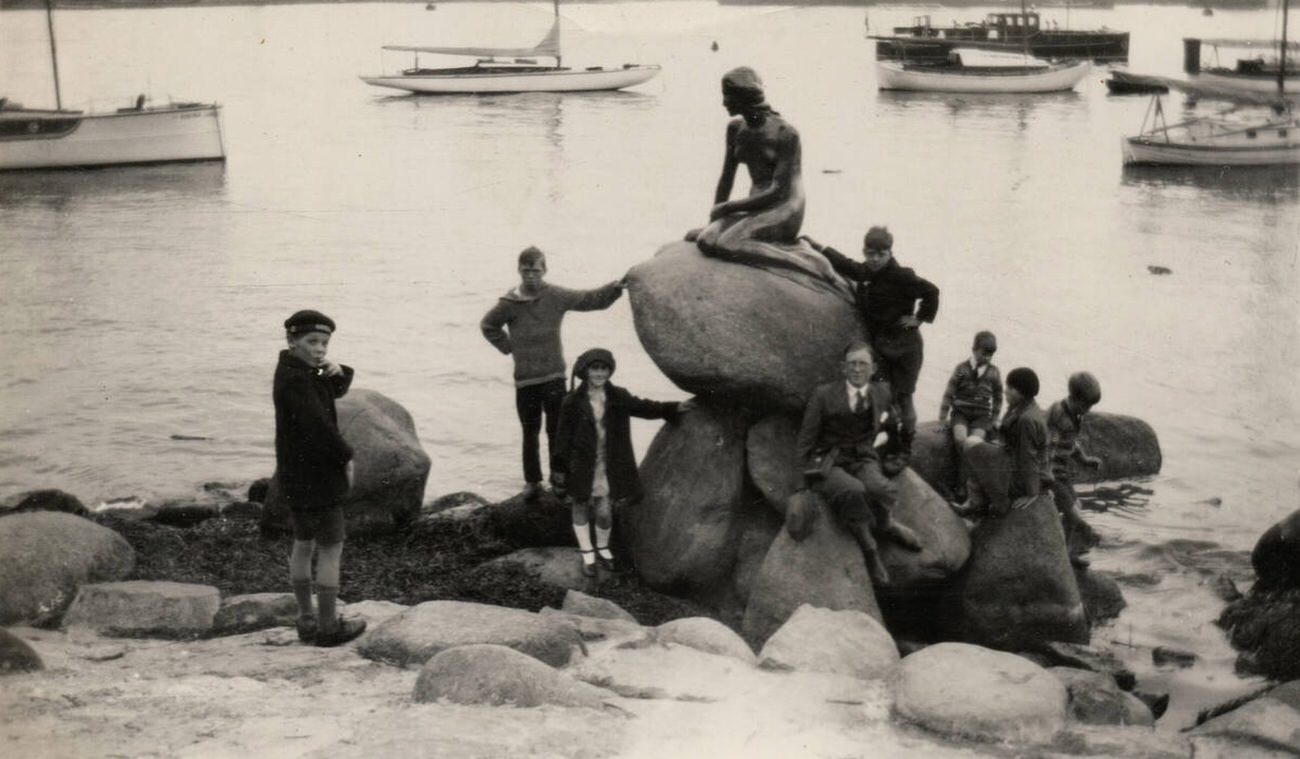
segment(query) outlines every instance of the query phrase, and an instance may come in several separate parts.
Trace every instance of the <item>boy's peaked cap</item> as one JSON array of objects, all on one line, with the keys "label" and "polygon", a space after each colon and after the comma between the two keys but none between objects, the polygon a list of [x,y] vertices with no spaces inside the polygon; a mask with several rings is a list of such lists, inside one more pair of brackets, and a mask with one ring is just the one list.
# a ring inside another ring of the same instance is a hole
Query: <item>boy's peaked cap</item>
[{"label": "boy's peaked cap", "polygon": [[323,332],[331,335],[336,328],[335,322],[321,312],[309,309],[296,312],[284,321],[284,328],[291,334],[305,334],[311,332]]}]

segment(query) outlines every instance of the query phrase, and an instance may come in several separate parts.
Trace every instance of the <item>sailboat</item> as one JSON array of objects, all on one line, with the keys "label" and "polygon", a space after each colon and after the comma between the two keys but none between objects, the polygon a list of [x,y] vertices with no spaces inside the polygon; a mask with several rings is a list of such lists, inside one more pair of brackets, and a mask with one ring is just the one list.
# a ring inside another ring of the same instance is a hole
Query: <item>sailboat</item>
[{"label": "sailboat", "polygon": [[106,112],[92,112],[64,109],[61,96],[51,0],[46,0],[46,6],[55,97],[55,109],[26,108],[0,97],[0,171],[38,169],[95,167],[189,161],[225,160],[219,105],[188,102],[173,102],[166,105],[147,105],[143,94],[130,106]]},{"label": "sailboat", "polygon": [[[546,36],[532,48],[384,46],[384,50],[415,53],[415,65],[395,75],[360,76],[367,84],[422,94],[547,92],[616,90],[641,84],[654,77],[661,70],[658,65],[625,64],[621,67],[607,68],[597,66],[578,69],[563,67],[560,46],[559,0],[553,0],[554,20]],[[420,53],[478,58],[472,66],[441,68],[422,68],[419,64]],[[554,65],[539,64],[537,58],[554,58]]]},{"label": "sailboat", "polygon": [[[1235,101],[1238,105],[1208,116],[1168,125],[1159,96],[1155,97],[1147,111],[1140,134],[1122,140],[1123,163],[1137,165],[1212,166],[1275,166],[1300,164],[1300,119],[1286,96],[1288,92],[1287,55],[1287,18],[1289,0],[1283,0],[1281,36],[1278,45],[1278,63],[1274,81],[1274,95],[1260,95],[1256,85],[1198,79],[1194,81],[1165,80],[1171,86],[1194,94]],[[1266,106],[1270,109],[1261,116],[1258,111],[1243,110],[1243,105]]]}]

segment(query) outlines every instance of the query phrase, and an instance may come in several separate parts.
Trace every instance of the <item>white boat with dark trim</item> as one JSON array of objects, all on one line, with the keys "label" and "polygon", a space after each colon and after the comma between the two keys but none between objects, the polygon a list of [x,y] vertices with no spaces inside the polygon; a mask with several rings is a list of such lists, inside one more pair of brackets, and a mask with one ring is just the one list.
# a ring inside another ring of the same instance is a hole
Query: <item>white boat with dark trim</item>
[{"label": "white boat with dark trim", "polygon": [[[658,65],[624,64],[620,67],[599,67],[573,68],[561,66],[559,0],[554,0],[554,21],[547,35],[536,46],[525,48],[386,46],[382,49],[415,53],[415,65],[396,74],[359,77],[367,84],[422,94],[553,92],[603,91],[622,89],[644,83],[661,71]],[[478,58],[474,65],[442,68],[423,68],[418,64],[421,53]],[[553,58],[555,65],[539,64],[537,58]]]},{"label": "white boat with dark trim", "polygon": [[913,63],[895,60],[876,60],[878,89],[958,93],[1045,93],[1071,90],[1089,73],[1089,61],[1049,61],[1022,54],[955,48],[944,63]]},{"label": "white boat with dark trim", "polygon": [[47,15],[54,80],[56,107],[52,109],[26,108],[0,97],[0,170],[18,170],[93,167],[225,159],[219,104],[173,103],[165,105],[147,105],[142,94],[132,106],[105,112],[88,112],[63,108],[59,83],[52,8],[47,0]]},{"label": "white boat with dark trim", "polygon": [[1169,125],[1165,117],[1162,102],[1157,95],[1148,108],[1140,134],[1122,140],[1122,156],[1124,164],[1179,166],[1277,166],[1300,165],[1300,121],[1288,96],[1291,79],[1288,74],[1287,12],[1290,0],[1283,0],[1281,34],[1277,46],[1277,64],[1272,73],[1272,95],[1259,92],[1259,78],[1244,82],[1219,79],[1207,80],[1202,72],[1192,81],[1165,80],[1169,86],[1203,97],[1231,100],[1237,105],[1211,115]]}]

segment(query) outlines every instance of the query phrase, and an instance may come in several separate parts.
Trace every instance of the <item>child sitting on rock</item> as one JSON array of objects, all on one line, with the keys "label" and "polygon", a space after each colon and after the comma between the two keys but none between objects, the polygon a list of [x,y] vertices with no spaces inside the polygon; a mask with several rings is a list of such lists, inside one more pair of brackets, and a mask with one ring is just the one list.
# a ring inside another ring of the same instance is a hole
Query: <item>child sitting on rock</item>
[{"label": "child sitting on rock", "polygon": [[1003,401],[1003,385],[999,369],[990,362],[997,349],[996,339],[992,332],[980,331],[975,335],[970,359],[962,362],[955,367],[942,398],[939,420],[950,433],[955,447],[953,495],[957,501],[965,501],[967,488],[963,462],[965,448],[987,439],[995,429]]},{"label": "child sitting on rock", "polygon": [[[610,351],[598,348],[583,353],[574,364],[572,378],[582,382],[563,399],[556,438],[553,481],[557,495],[571,497],[573,528],[579,548],[582,573],[587,577],[596,577],[598,565],[613,572],[615,558],[610,548],[614,503],[640,496],[640,484],[630,434],[630,417],[674,420],[692,407],[692,402],[658,402],[641,399],[608,381],[616,366]],[[595,516],[594,545],[590,522]]]},{"label": "child sitting on rock", "polygon": [[[290,576],[299,611],[297,630],[300,641],[324,647],[340,645],[359,636],[367,627],[363,620],[341,619],[336,611],[344,533],[344,518],[341,500],[351,486],[353,450],[339,432],[335,400],[348,392],[354,371],[325,358],[335,323],[321,312],[306,310],[297,312],[284,322],[288,347],[280,353],[273,381],[273,396],[276,418],[276,482],[279,500],[288,506],[294,538],[290,562]],[[319,604],[318,614],[313,611],[311,564],[313,551],[317,553],[316,598]]]},{"label": "child sitting on rock", "polygon": [[1070,464],[1072,460],[1094,469],[1099,469],[1102,463],[1100,458],[1088,455],[1078,440],[1083,417],[1101,398],[1100,382],[1089,372],[1079,372],[1070,376],[1068,383],[1068,397],[1050,405],[1047,415],[1053,482],[1051,488],[1057,508],[1061,515],[1067,546],[1072,564],[1081,568],[1090,564],[1084,555],[1096,540],[1091,528],[1082,518],[1077,507],[1078,499],[1073,487],[1073,475]]},{"label": "child sitting on rock", "polygon": [[999,443],[995,445],[978,442],[965,447],[966,467],[969,477],[969,497],[966,503],[952,506],[961,517],[978,518],[989,514],[1003,515],[1010,509],[1022,508],[1033,502],[1052,482],[1046,417],[1035,400],[1040,388],[1039,378],[1032,369],[1021,367],[1008,372],[1005,390],[1008,410],[999,427]]}]

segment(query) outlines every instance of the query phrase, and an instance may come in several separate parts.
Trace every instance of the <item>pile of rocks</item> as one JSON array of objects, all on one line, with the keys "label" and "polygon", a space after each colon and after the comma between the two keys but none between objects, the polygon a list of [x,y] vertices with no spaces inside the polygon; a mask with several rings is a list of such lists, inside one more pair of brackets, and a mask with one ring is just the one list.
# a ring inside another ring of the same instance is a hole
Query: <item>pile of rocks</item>
[{"label": "pile of rocks", "polygon": [[[621,515],[620,529],[641,575],[652,587],[705,600],[721,613],[742,616],[745,636],[759,646],[803,603],[862,612],[918,637],[943,637],[1012,650],[1031,648],[1047,640],[1086,641],[1089,634],[1084,599],[1108,598],[1113,609],[1118,592],[1110,582],[1071,570],[1054,506],[1047,497],[1007,518],[987,521],[972,533],[935,489],[950,476],[951,454],[937,427],[923,426],[916,442],[914,467],[895,478],[900,491],[897,519],[919,534],[925,550],[915,554],[886,543],[881,549],[894,586],[879,598],[868,581],[859,548],[814,495],[795,492],[801,477],[795,466],[794,441],[804,401],[818,384],[838,379],[841,348],[863,331],[852,305],[824,290],[759,269],[706,258],[690,243],[673,243],[628,273],[629,291],[637,334],[655,364],[679,387],[697,395],[697,409],[677,423],[661,427],[641,466],[645,497]],[[1117,477],[1154,473],[1160,466],[1159,446],[1149,426],[1128,417],[1095,415],[1084,435],[1105,463],[1100,476]],[[928,620],[942,620],[942,629],[916,629]]]}]

